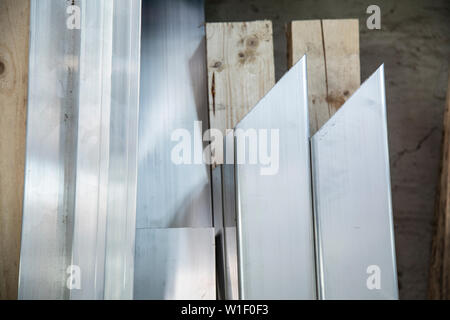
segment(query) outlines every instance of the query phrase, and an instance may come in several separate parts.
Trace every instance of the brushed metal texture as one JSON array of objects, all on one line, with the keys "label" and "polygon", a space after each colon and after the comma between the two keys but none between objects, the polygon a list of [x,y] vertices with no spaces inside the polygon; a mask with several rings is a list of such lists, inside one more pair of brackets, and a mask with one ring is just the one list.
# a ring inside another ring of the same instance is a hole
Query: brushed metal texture
[{"label": "brushed metal texture", "polygon": [[78,57],[80,50],[80,35],[66,28],[66,3],[62,1],[43,0],[30,2],[30,40],[29,81],[25,175],[24,200],[19,280],[19,299],[67,299],[70,293],[66,286],[66,269],[71,263],[72,236],[74,213],[76,152],[78,117]]},{"label": "brushed metal texture", "polygon": [[78,123],[77,133],[75,199],[72,253],[72,264],[80,268],[80,283],[81,287],[70,291],[70,299],[102,299],[104,286],[104,270],[108,182],[110,117],[111,107],[111,72],[113,29],[113,2],[85,2],[81,7],[80,49],[79,62],[79,70]]},{"label": "brushed metal texture", "polygon": [[212,300],[216,298],[216,293],[214,233],[214,228],[178,228],[152,229],[146,228],[136,230],[136,249],[135,276],[140,280],[135,282],[134,299],[151,299],[155,300],[162,299],[182,300],[186,299],[201,300]]},{"label": "brushed metal texture", "polygon": [[[68,29],[66,22],[69,16],[66,10],[69,4],[65,1],[31,1],[31,21],[29,91],[25,186],[19,289],[19,299],[104,299],[106,290],[113,292],[112,297],[132,298],[134,249],[137,147],[140,21],[140,0],[126,1],[74,1],[80,9],[81,21],[80,29]],[[80,285],[69,289],[70,276],[68,266],[75,266],[81,272],[76,275]]]},{"label": "brushed metal texture", "polygon": [[105,280],[104,299],[133,299],[136,210],[137,184],[137,162],[139,103],[140,58],[141,22],[141,0],[124,1],[120,0],[114,0],[114,9],[112,57],[110,131],[109,170],[107,209],[105,265],[104,276]]},{"label": "brushed metal texture", "polygon": [[[316,299],[316,293],[312,201],[310,171],[310,159],[306,71],[306,56],[296,63],[246,117],[237,124],[236,129],[269,129],[279,129],[279,171],[272,175],[261,175],[261,165],[235,163],[236,204],[239,289],[239,298],[244,299]],[[243,153],[249,153],[248,143],[241,149],[235,141],[235,154],[238,160]]]},{"label": "brushed metal texture", "polygon": [[[390,180],[384,77],[384,68],[382,65],[354,94],[338,111],[311,139],[315,213],[315,222],[317,238],[318,276],[320,299],[394,299],[398,298]],[[380,289],[374,288],[372,281],[380,270]]]},{"label": "brushed metal texture", "polygon": [[225,274],[224,279],[225,285],[224,283],[225,298],[229,300],[235,300],[239,299],[238,259],[237,242],[236,198],[235,169],[234,162],[235,158],[234,147],[234,136],[232,131],[224,137],[224,159],[228,159],[227,162],[232,162],[232,164],[226,163],[222,165],[223,211],[224,250],[225,254],[224,269]]},{"label": "brushed metal texture", "polygon": [[[203,143],[203,131],[208,127],[208,114],[205,54],[204,3],[200,0],[143,0],[142,7],[140,97],[138,148],[138,169],[135,271],[134,286],[134,299],[213,299],[216,295],[215,261],[210,168],[208,164],[194,162],[202,159]],[[172,150],[178,142],[172,140],[172,134],[178,129],[187,130],[191,136],[192,156],[190,164],[175,164],[171,158]],[[196,121],[202,121],[201,127]]]},{"label": "brushed metal texture", "polygon": [[202,0],[143,0],[142,14],[141,69],[139,133],[138,182],[137,209],[137,228],[202,227],[212,227],[210,168],[205,164],[174,164],[171,159],[171,150],[178,143],[170,140],[175,129],[184,129],[190,132],[193,145],[201,146],[192,151],[192,158],[202,156],[200,148],[203,144],[201,129],[194,128],[194,121],[202,121],[204,131],[208,125],[208,112],[205,55],[204,8]]}]

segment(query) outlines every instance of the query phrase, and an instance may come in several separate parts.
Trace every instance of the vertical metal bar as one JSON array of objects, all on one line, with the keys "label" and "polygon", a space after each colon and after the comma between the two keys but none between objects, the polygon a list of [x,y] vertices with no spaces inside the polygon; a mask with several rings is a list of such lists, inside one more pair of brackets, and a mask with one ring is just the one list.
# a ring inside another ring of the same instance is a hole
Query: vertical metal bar
[{"label": "vertical metal bar", "polygon": [[80,33],[66,28],[66,2],[49,0],[31,1],[30,26],[29,96],[28,101],[26,161],[23,218],[19,283],[19,299],[62,299],[70,297],[66,284],[66,268],[71,262],[72,234],[74,213],[76,149],[78,114],[78,78],[79,74],[78,63]]},{"label": "vertical metal bar", "polygon": [[[248,295],[245,291],[244,277],[247,281],[247,277],[244,262],[245,264],[245,258],[242,257],[244,249],[249,245],[243,242],[243,232],[248,233],[242,230],[242,223],[241,216],[242,218],[241,205],[241,191],[239,188],[240,184],[239,183],[240,176],[239,175],[239,167],[237,164],[238,151],[237,150],[237,140],[234,136],[233,146],[234,162],[233,166],[234,182],[235,192],[234,190],[235,200],[235,208],[236,230],[236,254],[238,289],[238,299],[243,300]],[[262,277],[261,281],[268,281]],[[268,279],[270,281],[271,276],[269,275]]]},{"label": "vertical metal bar", "polygon": [[321,299],[398,299],[396,268],[390,181],[384,78],[384,69],[382,65],[319,131],[311,138],[315,213],[318,246],[319,290]]},{"label": "vertical metal bar", "polygon": [[225,286],[226,280],[226,262],[225,239],[223,207],[223,177],[223,165],[219,165],[211,170],[212,180],[212,192],[213,214],[213,223],[215,232],[216,272],[217,298],[221,300],[226,298]]},{"label": "vertical metal bar", "polygon": [[223,191],[223,210],[225,265],[225,298],[229,300],[235,300],[239,299],[238,263],[237,240],[236,200],[235,166],[234,135],[232,130],[226,136],[224,140],[225,152],[224,157],[227,161],[222,165],[223,169],[222,177]]},{"label": "vertical metal bar", "polygon": [[113,1],[82,1],[81,11],[82,21],[79,65],[80,75],[79,84],[80,92],[78,110],[79,110],[76,175],[76,186],[73,245],[72,250],[72,265],[78,266],[81,271],[81,289],[71,290],[71,299],[103,299],[104,279],[104,265],[108,183],[109,151],[111,81]]},{"label": "vertical metal bar", "polygon": [[109,164],[108,202],[107,207],[108,212],[106,230],[105,279],[104,299],[133,299],[135,237],[136,211],[137,179],[137,148],[139,109],[140,48],[141,32],[141,0],[114,0],[113,43],[112,52],[111,95],[110,137]]}]

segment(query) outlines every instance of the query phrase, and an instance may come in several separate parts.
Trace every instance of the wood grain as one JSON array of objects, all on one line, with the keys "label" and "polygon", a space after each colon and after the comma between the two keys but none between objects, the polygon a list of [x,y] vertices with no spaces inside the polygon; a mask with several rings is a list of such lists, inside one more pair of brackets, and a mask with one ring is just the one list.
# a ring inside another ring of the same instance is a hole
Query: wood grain
[{"label": "wood grain", "polygon": [[30,8],[29,0],[1,0],[0,5],[0,115],[0,234],[0,299],[17,299],[21,229],[24,171],[26,128],[26,116],[28,77],[29,16]]},{"label": "wood grain", "polygon": [[257,103],[275,84],[274,56],[271,21],[255,21],[251,22],[215,23],[206,23],[206,36],[209,103],[210,127],[220,129],[225,135],[226,129],[232,129]]},{"label": "wood grain", "polygon": [[307,54],[308,87],[310,122],[310,131],[312,135],[329,119],[360,86],[359,34],[358,19],[345,19],[343,20],[318,20],[296,21],[291,22],[287,29],[288,39],[288,59],[289,67],[293,66],[303,55]]},{"label": "wood grain", "polygon": [[442,148],[442,156],[440,181],[438,186],[438,190],[436,199],[435,218],[435,231],[433,239],[430,272],[429,295],[430,299],[450,299],[450,159],[449,155],[450,151],[450,73],[449,75],[447,93],[446,106],[444,116],[444,124]]}]

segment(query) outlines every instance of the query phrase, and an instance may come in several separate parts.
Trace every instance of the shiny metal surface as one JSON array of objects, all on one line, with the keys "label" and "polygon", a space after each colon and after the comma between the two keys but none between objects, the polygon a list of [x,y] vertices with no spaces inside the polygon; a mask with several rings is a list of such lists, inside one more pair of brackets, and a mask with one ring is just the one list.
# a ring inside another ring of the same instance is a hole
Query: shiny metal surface
[{"label": "shiny metal surface", "polygon": [[[215,298],[216,289],[215,276],[213,216],[211,194],[210,167],[205,164],[196,164],[195,160],[202,159],[203,143],[203,130],[207,130],[208,122],[204,19],[204,5],[202,0],[143,0],[142,7],[140,100],[137,203],[135,272],[134,283],[134,299],[158,299],[210,299]],[[172,150],[179,142],[170,140],[176,128],[187,130],[191,137],[192,156],[190,164],[175,164],[171,158]],[[203,121],[202,126],[196,126],[195,121]]]},{"label": "shiny metal surface", "polygon": [[[315,211],[318,257],[319,294],[322,299],[397,299],[398,295],[393,228],[386,115],[384,76],[384,70],[382,65],[341,108],[311,139],[313,178],[315,201]],[[372,281],[377,274],[380,275],[380,288],[373,287]],[[374,271],[378,266],[380,273]]]},{"label": "shiny metal surface", "polygon": [[[308,123],[306,68],[306,59],[304,56],[295,66],[291,68],[275,86],[236,127],[236,129],[279,129],[279,171],[273,175],[260,175],[260,165],[235,164],[238,244],[239,278],[239,294],[241,299],[316,299],[312,199],[310,180],[309,130]],[[245,149],[241,149],[235,145],[235,154],[239,158],[242,152],[248,152],[248,142]]]},{"label": "shiny metal surface", "polygon": [[192,158],[201,156],[203,142],[201,129],[194,129],[194,121],[203,121],[203,131],[208,127],[208,116],[204,29],[204,6],[202,0],[144,0],[142,8],[142,22],[140,102],[137,214],[137,228],[203,227],[212,227],[210,172],[209,166],[204,164],[174,164],[171,159],[171,150],[178,143],[170,140],[175,129],[185,129],[190,132],[192,139]]},{"label": "shiny metal surface", "polygon": [[[237,232],[236,209],[235,168],[234,164],[223,164],[222,169],[223,197],[223,214],[224,236],[225,266],[225,274],[224,278],[225,284],[225,298],[229,300],[235,300],[239,299],[238,259],[237,244]],[[234,137],[232,132],[227,134],[224,140],[225,151],[224,156],[225,159],[234,160]]]},{"label": "shiny metal surface", "polygon": [[114,10],[112,56],[110,133],[108,196],[107,212],[105,266],[105,280],[104,299],[133,299],[135,236],[137,182],[137,149],[139,106],[140,45],[141,31],[141,0],[114,0]]},{"label": "shiny metal surface", "polygon": [[219,165],[211,170],[212,178],[212,185],[214,192],[212,193],[213,207],[213,221],[215,232],[215,237],[223,235],[223,228],[224,224],[223,217],[223,201],[222,178],[222,167]]},{"label": "shiny metal surface", "polygon": [[137,229],[136,236],[135,276],[140,280],[135,282],[134,299],[173,299],[177,300],[186,299],[215,299],[216,295],[215,283],[214,228],[166,228],[164,229]]},{"label": "shiny metal surface", "polygon": [[211,170],[212,180],[212,192],[213,214],[213,220],[215,239],[216,275],[217,297],[220,301],[226,298],[225,289],[226,268],[225,264],[226,262],[225,253],[225,236],[224,232],[223,201],[222,172],[224,166],[219,165]]},{"label": "shiny metal surface", "polygon": [[[132,298],[134,248],[138,109],[140,0],[124,1],[74,1],[81,9],[81,29],[74,30],[66,28],[66,1],[31,1],[31,33],[29,94],[25,188],[19,293],[20,299],[79,299]],[[68,288],[69,279],[68,268],[71,264],[79,268],[80,287]]]},{"label": "shiny metal surface", "polygon": [[81,289],[71,290],[70,299],[102,299],[104,286],[105,230],[106,225],[108,182],[110,117],[112,40],[113,2],[98,2],[86,1],[81,8],[80,50],[79,63],[80,76],[79,81],[78,126],[77,139],[75,202],[75,207],[72,252],[72,265],[78,266],[82,273],[80,278],[81,284]]},{"label": "shiny metal surface", "polygon": [[66,18],[66,1],[40,0],[31,2],[30,23],[30,47],[26,161],[23,218],[19,283],[19,299],[63,299],[69,297],[69,291],[66,286],[66,268],[71,262],[72,235],[74,212],[76,149],[78,113],[78,57],[80,48],[79,34],[65,28]]}]

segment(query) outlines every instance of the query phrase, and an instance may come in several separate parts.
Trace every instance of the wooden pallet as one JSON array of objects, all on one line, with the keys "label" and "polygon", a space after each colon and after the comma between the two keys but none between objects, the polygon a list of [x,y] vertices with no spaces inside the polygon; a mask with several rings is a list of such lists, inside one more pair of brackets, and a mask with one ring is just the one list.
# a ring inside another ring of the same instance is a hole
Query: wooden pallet
[{"label": "wooden pallet", "polygon": [[329,119],[360,86],[359,30],[358,19],[346,19],[344,20],[321,20],[293,21],[287,26],[288,46],[288,64],[291,68],[305,53],[307,56],[308,92],[309,101],[310,132],[311,136]]},{"label": "wooden pallet", "polygon": [[[273,49],[272,26],[271,21],[255,21],[253,22],[214,23],[206,23],[208,80],[210,127],[221,130],[222,134],[226,134],[226,129],[232,129],[275,84],[274,57]],[[213,155],[213,168],[217,164]]]}]

